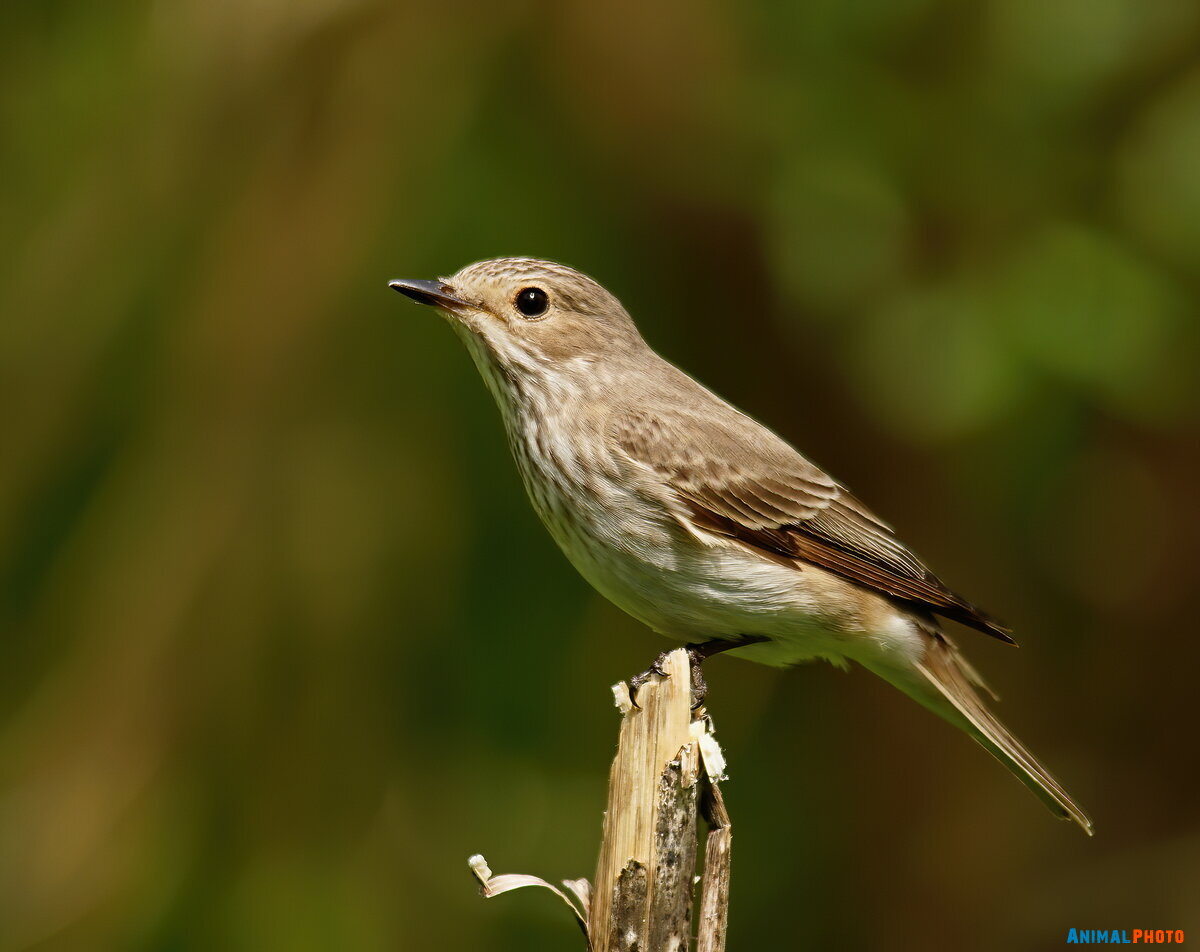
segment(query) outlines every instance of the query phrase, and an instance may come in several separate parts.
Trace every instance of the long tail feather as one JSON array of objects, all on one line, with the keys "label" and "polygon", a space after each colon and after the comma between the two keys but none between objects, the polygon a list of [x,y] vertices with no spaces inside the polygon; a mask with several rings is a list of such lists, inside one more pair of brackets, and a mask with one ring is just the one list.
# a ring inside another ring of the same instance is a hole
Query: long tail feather
[{"label": "long tail feather", "polygon": [[895,671],[877,671],[926,707],[964,730],[1001,762],[1057,815],[1075,822],[1090,836],[1094,833],[1092,819],[1037,759],[986,707],[976,688],[988,690],[953,645],[940,635],[929,638],[925,659],[916,666],[917,677],[897,678]]}]

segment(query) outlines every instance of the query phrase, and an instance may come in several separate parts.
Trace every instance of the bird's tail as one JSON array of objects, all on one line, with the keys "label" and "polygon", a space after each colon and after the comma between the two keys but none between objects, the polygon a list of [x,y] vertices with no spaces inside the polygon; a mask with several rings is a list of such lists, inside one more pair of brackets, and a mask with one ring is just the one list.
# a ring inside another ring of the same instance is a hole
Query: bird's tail
[{"label": "bird's tail", "polygon": [[954,646],[939,633],[929,637],[924,658],[906,676],[893,669],[875,671],[927,708],[965,731],[1000,761],[1057,815],[1075,822],[1090,836],[1093,832],[1092,820],[1062,786],[1019,740],[989,711],[978,690],[992,692]]}]

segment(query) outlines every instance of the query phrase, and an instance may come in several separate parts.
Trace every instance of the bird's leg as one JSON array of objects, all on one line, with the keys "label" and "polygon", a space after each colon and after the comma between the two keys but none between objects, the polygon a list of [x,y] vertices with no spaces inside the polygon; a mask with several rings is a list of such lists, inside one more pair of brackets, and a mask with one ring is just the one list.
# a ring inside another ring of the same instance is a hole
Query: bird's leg
[{"label": "bird's leg", "polygon": [[763,635],[743,635],[730,639],[715,639],[696,644],[686,645],[690,662],[692,699],[692,710],[694,711],[701,707],[707,694],[707,684],[702,671],[702,663],[713,655],[741,647],[769,640]]},{"label": "bird's leg", "polygon": [[[692,701],[692,710],[696,710],[702,705],[707,693],[707,685],[702,672],[702,663],[713,655],[737,648],[768,640],[764,635],[743,635],[730,639],[712,639],[705,642],[686,644],[690,664]],[[671,651],[665,651],[660,653],[647,670],[629,679],[631,703],[640,709],[636,699],[637,692],[653,675],[664,676],[663,664]]]}]

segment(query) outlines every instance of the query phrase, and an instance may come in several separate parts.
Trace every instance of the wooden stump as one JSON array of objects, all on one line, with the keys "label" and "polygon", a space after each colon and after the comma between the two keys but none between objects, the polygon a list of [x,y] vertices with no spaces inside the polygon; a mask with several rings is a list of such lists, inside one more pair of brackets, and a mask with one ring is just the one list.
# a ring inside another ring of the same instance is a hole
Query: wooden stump
[{"label": "wooden stump", "polygon": [[691,710],[691,675],[686,651],[681,649],[671,653],[662,666],[665,677],[654,676],[638,690],[635,708],[625,682],[614,686],[614,695],[622,717],[617,754],[611,766],[608,801],[594,887],[585,880],[564,881],[567,893],[536,877],[519,875],[493,876],[480,855],[470,861],[486,897],[524,886],[537,885],[554,891],[575,913],[594,952],[684,952],[691,947],[695,876],[697,807],[701,808],[709,825],[697,921],[697,952],[723,952],[728,910],[731,829],[718,783],[724,776],[724,761],[707,717]]}]

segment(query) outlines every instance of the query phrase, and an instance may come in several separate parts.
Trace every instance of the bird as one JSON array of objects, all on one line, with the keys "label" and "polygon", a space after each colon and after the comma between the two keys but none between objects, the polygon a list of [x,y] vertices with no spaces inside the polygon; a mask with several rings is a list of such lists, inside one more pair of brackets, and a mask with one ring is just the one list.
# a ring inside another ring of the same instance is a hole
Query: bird
[{"label": "bird", "polygon": [[465,346],[499,408],[510,447],[532,506],[561,550],[587,582],[621,609],[658,633],[689,644],[698,659],[720,652],[782,668],[821,658],[843,668],[853,663],[879,676],[977,741],[1057,814],[1093,834],[1092,819],[1042,764],[993,714],[985,698],[991,691],[945,630],[946,619],[1015,645],[1008,629],[943,584],[894,531],[843,486],[764,425],[737,409],[649,347],[624,306],[596,280],[568,266],[533,257],[502,257],[480,261],[438,280],[392,280],[390,288],[441,313]]}]

